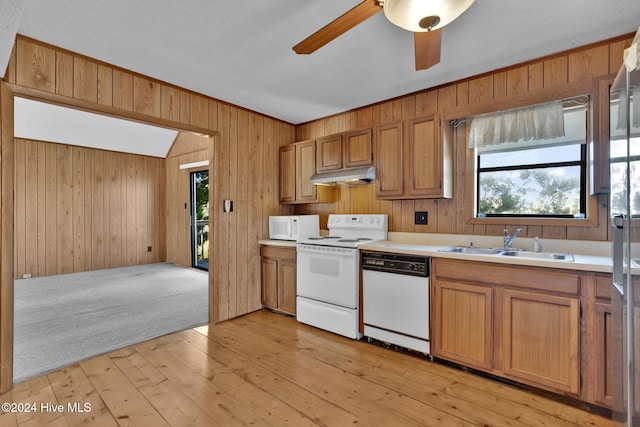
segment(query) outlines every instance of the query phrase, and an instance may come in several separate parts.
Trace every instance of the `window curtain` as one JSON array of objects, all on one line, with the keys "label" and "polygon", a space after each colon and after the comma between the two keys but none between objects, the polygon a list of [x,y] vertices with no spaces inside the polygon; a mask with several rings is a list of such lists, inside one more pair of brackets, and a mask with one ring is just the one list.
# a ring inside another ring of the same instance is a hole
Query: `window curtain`
[{"label": "window curtain", "polygon": [[[631,113],[629,118],[632,129],[632,135],[637,134],[636,129],[632,128],[640,128],[640,103],[638,99],[640,96],[640,86],[636,87],[631,87],[632,94],[631,99]],[[627,93],[622,93],[619,98],[618,111],[618,117],[616,127],[617,130],[626,131],[626,127],[627,111],[629,103]]]},{"label": "window curtain", "polygon": [[563,137],[565,135],[563,107],[562,101],[555,101],[547,103],[474,116],[471,123],[469,142],[469,148],[479,148],[511,142],[534,140],[544,140]]}]

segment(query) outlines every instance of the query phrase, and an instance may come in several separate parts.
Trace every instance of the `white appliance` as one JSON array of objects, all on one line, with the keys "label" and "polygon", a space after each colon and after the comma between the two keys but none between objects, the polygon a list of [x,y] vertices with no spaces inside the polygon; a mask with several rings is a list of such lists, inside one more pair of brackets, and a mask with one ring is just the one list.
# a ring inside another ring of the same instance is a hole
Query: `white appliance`
[{"label": "white appliance", "polygon": [[269,238],[279,240],[289,240],[296,241],[307,238],[319,236],[319,215],[300,215],[296,216],[269,216]]},{"label": "white appliance", "polygon": [[637,231],[640,227],[640,207],[637,203],[637,196],[640,192],[640,29],[629,48],[624,51],[624,62],[611,88],[610,97],[610,207],[612,230],[613,256],[611,329],[612,333],[612,403],[614,426],[640,427],[640,353],[638,346],[640,342],[640,317],[629,313],[638,313],[640,288],[640,235]]},{"label": "white appliance", "polygon": [[359,330],[359,245],[380,240],[387,240],[388,219],[386,214],[378,215],[339,215],[333,214],[328,217],[329,236],[313,237],[298,241],[297,248],[297,321],[354,339],[362,338],[362,334]]},{"label": "white appliance", "polygon": [[424,256],[370,252],[362,252],[363,286],[363,316],[365,336],[425,353],[430,355],[430,284],[429,280],[430,266],[430,258]]}]

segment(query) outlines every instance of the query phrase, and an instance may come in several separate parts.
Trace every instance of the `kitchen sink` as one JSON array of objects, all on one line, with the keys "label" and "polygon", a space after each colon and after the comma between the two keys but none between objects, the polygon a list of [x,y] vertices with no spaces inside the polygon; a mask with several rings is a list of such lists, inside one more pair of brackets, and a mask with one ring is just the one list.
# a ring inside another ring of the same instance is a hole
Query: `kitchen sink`
[{"label": "kitchen sink", "polygon": [[570,262],[574,262],[574,258],[572,254],[564,253],[541,252],[519,251],[504,251],[500,254],[503,256],[507,256],[529,258],[541,259],[554,260],[561,260]]},{"label": "kitchen sink", "polygon": [[574,262],[574,258],[572,254],[567,253],[545,252],[535,252],[518,249],[475,247],[456,246],[439,249],[439,252],[459,253],[466,254],[489,255],[507,256],[514,257],[529,258],[547,260],[557,260],[569,262]]},{"label": "kitchen sink", "polygon": [[470,247],[457,246],[453,247],[444,248],[439,250],[440,252],[463,253],[468,254],[472,254],[491,255],[500,254],[503,250],[494,248],[474,247]]}]

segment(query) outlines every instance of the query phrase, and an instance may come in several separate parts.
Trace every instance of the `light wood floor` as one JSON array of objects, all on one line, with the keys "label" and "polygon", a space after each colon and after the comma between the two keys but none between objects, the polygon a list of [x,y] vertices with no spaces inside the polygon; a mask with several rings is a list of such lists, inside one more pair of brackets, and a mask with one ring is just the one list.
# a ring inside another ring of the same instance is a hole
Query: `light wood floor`
[{"label": "light wood floor", "polygon": [[[603,418],[531,393],[431,362],[360,341],[354,341],[299,324],[292,318],[265,311],[261,311],[210,327],[184,331],[125,348],[19,384],[10,392],[0,396],[1,403],[35,404],[37,412],[23,413],[0,413],[0,426],[73,426],[77,425],[108,426],[239,426],[243,425],[290,426],[551,426],[612,426],[611,422]],[[91,412],[73,413],[68,410],[68,404],[90,404]],[[62,412],[51,412],[58,403],[63,406]],[[45,403],[50,403],[49,412],[42,410]]]}]

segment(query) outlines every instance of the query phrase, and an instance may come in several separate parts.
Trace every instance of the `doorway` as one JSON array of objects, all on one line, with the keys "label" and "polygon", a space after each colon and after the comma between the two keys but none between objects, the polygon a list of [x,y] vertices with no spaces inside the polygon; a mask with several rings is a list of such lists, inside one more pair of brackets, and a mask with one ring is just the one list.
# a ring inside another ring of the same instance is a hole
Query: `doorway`
[{"label": "doorway", "polygon": [[209,255],[209,173],[207,169],[201,171],[191,172],[190,176],[191,198],[191,218],[192,266],[196,268],[208,271]]}]

